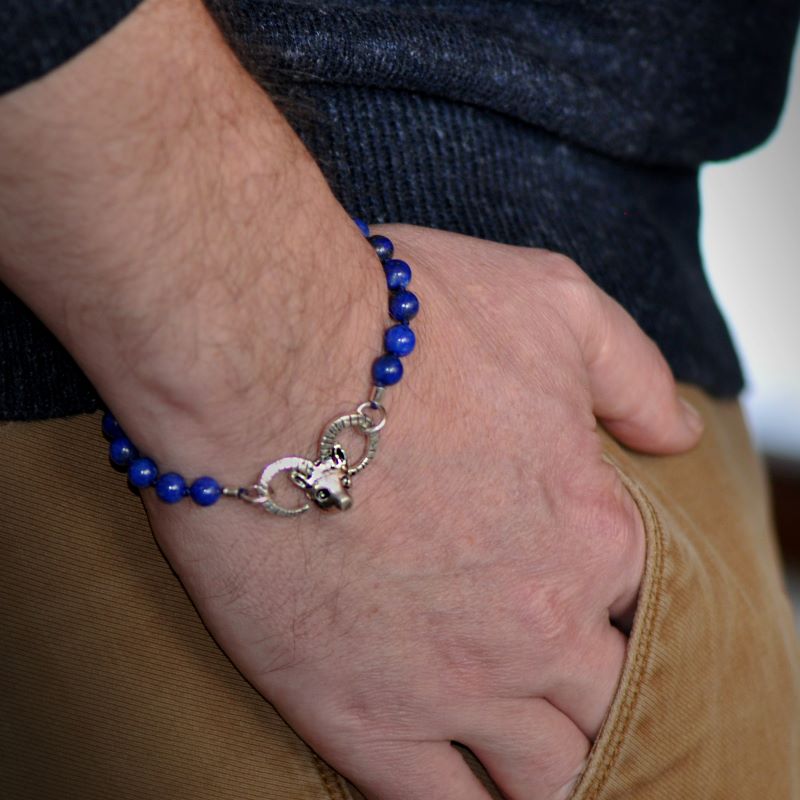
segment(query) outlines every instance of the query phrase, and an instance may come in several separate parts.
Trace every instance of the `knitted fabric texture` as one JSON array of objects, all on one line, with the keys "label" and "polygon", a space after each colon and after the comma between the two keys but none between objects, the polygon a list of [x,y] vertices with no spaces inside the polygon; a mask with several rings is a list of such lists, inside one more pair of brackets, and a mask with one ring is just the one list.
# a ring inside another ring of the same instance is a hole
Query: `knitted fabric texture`
[{"label": "knitted fabric texture", "polygon": [[109,30],[130,12],[142,0],[3,0],[0,10],[0,94],[6,92],[44,75],[78,53]]},{"label": "knitted fabric texture", "polygon": [[[698,246],[699,202],[696,171],[703,161],[730,157],[760,144],[774,127],[782,107],[800,0],[652,0],[575,0],[571,2],[413,2],[407,1],[269,2],[262,0],[207,0],[240,59],[274,95],[317,160],[346,210],[371,222],[405,222],[456,231],[501,242],[550,248],[573,257],[601,287],[620,301],[663,350],[677,377],[719,396],[734,396],[742,386],[741,372],[725,325],[706,282]],[[69,356],[16,297],[2,289],[0,303],[0,419],[28,419],[93,411],[99,402],[95,391]],[[54,4],[84,10],[92,4],[85,0]]]}]

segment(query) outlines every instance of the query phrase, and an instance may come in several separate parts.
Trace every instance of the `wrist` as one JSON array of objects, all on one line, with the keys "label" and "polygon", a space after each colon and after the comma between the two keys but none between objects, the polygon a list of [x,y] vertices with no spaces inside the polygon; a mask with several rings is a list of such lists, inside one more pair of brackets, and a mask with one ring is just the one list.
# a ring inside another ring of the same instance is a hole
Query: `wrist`
[{"label": "wrist", "polygon": [[294,268],[280,303],[252,284],[247,298],[202,302],[196,297],[170,314],[169,330],[177,335],[172,347],[154,349],[148,363],[137,370],[135,380],[100,390],[132,439],[161,465],[200,475],[211,470],[222,480],[233,483],[251,480],[269,459],[282,453],[314,451],[323,424],[332,416],[353,408],[370,396],[370,364],[380,352],[386,317],[386,290],[382,270],[374,253],[349,219],[340,211],[342,226],[318,245],[311,234],[301,238],[304,252],[291,255]]},{"label": "wrist", "polygon": [[0,184],[0,258],[3,281],[31,307],[68,348],[142,450],[188,460],[186,468],[209,469],[209,457],[238,453],[251,441],[285,437],[342,392],[345,399],[365,399],[371,358],[379,352],[384,300],[376,258],[334,198],[309,154],[265,95],[237,63],[199,3],[150,1],[101,41],[49,76],[2,100],[6,111],[0,129],[3,174]]}]

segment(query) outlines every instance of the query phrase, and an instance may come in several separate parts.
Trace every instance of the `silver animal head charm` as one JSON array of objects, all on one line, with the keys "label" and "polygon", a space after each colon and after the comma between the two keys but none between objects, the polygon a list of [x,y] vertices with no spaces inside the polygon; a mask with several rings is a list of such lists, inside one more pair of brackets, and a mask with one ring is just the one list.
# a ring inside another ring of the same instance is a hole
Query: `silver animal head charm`
[{"label": "silver animal head charm", "polygon": [[321,458],[310,464],[310,469],[301,468],[292,470],[290,477],[293,483],[304,490],[307,496],[323,509],[335,507],[341,510],[347,510],[352,504],[352,499],[347,491],[351,485],[351,481],[346,454],[341,445],[334,444],[326,458]]},{"label": "silver animal head charm", "polygon": [[[230,491],[235,495],[249,502],[260,505],[267,511],[280,516],[293,517],[309,510],[310,503],[291,508],[280,505],[276,500],[270,484],[280,472],[288,472],[292,483],[303,490],[306,496],[322,509],[336,508],[346,510],[352,506],[352,499],[348,491],[351,485],[353,475],[364,469],[374,457],[377,450],[379,433],[385,422],[385,411],[379,403],[368,402],[360,405],[355,414],[344,415],[331,422],[320,441],[319,458],[315,461],[296,456],[288,456],[272,462],[265,467],[257,484],[252,487]],[[346,452],[335,440],[341,432],[353,427],[367,438],[367,447],[359,462],[351,467],[348,463]],[[383,417],[377,424],[361,410],[368,405],[383,409]]]}]

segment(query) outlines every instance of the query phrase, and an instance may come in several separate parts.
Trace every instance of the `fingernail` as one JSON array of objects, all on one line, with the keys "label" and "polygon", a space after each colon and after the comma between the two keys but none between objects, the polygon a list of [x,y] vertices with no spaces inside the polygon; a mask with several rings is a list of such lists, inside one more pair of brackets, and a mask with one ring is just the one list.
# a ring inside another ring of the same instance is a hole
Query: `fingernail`
[{"label": "fingernail", "polygon": [[679,398],[684,410],[684,418],[687,425],[694,433],[700,433],[704,427],[704,422],[700,413],[691,403],[684,398]]}]

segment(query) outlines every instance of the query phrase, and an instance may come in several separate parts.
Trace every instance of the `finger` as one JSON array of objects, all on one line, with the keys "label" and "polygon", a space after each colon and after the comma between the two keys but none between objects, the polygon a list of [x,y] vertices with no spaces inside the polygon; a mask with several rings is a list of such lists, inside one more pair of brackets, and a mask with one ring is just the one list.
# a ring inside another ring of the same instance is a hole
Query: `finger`
[{"label": "finger", "polygon": [[504,700],[476,710],[463,742],[477,757],[497,785],[509,800],[562,800],[569,795],[584,766],[590,747],[589,739],[567,717],[544,699]]},{"label": "finger", "polygon": [[632,495],[622,482],[617,468],[601,458],[592,463],[594,488],[576,523],[591,533],[591,561],[586,561],[589,571],[600,569],[607,579],[593,585],[592,595],[594,603],[593,613],[601,613],[603,617],[587,616],[582,619],[588,628],[601,622],[607,624],[609,616],[614,625],[625,632],[629,632],[638,603],[638,596],[644,572],[646,552],[646,534],[643,516]]},{"label": "finger", "polygon": [[351,779],[368,800],[468,800],[491,800],[490,796],[455,748],[448,742],[408,743],[390,753],[372,754],[368,766],[364,769],[354,767]]},{"label": "finger", "polygon": [[611,625],[606,617],[599,625],[598,634],[585,637],[586,645],[576,652],[573,661],[563,667],[557,683],[546,689],[544,693],[547,700],[571,720],[589,740],[594,741],[598,734],[614,698],[625,661],[627,649],[627,638],[616,628]]},{"label": "finger", "polygon": [[626,445],[643,452],[666,454],[682,452],[694,446],[702,434],[703,422],[698,412],[679,397],[673,375],[665,359],[655,344],[620,305],[592,283],[588,292],[594,295],[594,302],[578,303],[572,314],[573,324],[577,325],[592,392],[594,412],[611,434]]}]

